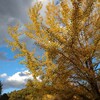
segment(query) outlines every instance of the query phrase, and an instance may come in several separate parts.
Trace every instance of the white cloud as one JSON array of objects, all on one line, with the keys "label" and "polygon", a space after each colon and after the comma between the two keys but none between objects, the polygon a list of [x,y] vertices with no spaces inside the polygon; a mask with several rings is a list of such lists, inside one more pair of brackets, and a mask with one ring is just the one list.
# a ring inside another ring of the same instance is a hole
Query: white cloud
[{"label": "white cloud", "polygon": [[25,71],[23,72],[18,72],[13,75],[7,78],[9,79],[6,80],[11,81],[15,81],[19,82],[24,83],[27,81],[25,80],[32,79],[32,75],[28,72],[30,71]]},{"label": "white cloud", "polygon": [[0,73],[0,78],[4,78],[7,77],[7,74],[5,73],[1,74]]},{"label": "white cloud", "polygon": [[[33,80],[32,74],[27,70],[21,72],[17,72],[11,76],[9,76],[5,73],[1,74],[0,77],[1,78],[3,78],[3,82],[2,80],[3,86],[3,90],[10,89],[10,88],[13,89],[21,89],[25,87],[25,83],[26,84],[28,80]],[[38,76],[37,79],[40,83],[42,80],[41,81],[40,76]]]},{"label": "white cloud", "polygon": [[[1,74],[1,77],[5,79],[2,81],[3,85],[3,89],[14,88],[24,88],[27,81],[27,80],[31,79],[32,81],[33,78],[31,74],[28,70],[26,70],[22,72],[18,72],[14,74],[11,76],[7,76],[7,74],[3,73],[5,74]],[[4,77],[5,76],[7,77]]]}]

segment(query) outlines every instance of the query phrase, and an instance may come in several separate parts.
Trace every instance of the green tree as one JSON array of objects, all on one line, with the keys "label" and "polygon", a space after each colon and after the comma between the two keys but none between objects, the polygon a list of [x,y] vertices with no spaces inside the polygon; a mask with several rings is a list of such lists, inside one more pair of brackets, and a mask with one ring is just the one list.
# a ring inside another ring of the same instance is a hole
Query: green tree
[{"label": "green tree", "polygon": [[[19,32],[19,26],[17,25],[14,27],[9,27],[8,31],[10,35],[13,39],[13,41],[7,41],[10,46],[12,46],[12,50],[20,49],[20,53],[15,57],[25,57],[25,61],[23,61],[23,62],[32,73],[34,80],[31,85],[30,83],[27,83],[31,86],[32,85],[33,89],[36,88],[35,92],[37,97],[39,93],[43,95],[49,94],[59,96],[62,100],[100,100],[100,91],[98,85],[99,80],[100,76],[98,72],[100,63],[100,9],[100,1],[98,0],[62,0],[59,5],[55,5],[52,1],[52,3],[48,3],[45,18],[44,18],[40,15],[40,11],[42,7],[42,4],[40,3],[35,4],[34,7],[30,8],[29,13],[30,18],[32,22],[25,25],[26,29],[22,32]],[[32,51],[28,50],[26,43],[21,42],[19,37],[23,34],[27,36],[32,40],[34,40],[35,44],[37,45],[44,50],[44,54],[43,57],[36,57],[34,50]],[[41,82],[37,80],[38,75],[39,76],[40,76],[42,81]],[[42,92],[40,91],[38,90],[42,90]]]}]

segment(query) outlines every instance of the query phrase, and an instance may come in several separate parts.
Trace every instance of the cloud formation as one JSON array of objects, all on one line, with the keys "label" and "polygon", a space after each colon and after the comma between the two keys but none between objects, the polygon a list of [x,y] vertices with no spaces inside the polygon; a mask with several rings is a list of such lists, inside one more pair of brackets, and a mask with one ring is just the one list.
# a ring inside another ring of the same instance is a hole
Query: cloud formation
[{"label": "cloud formation", "polygon": [[6,78],[8,76],[6,75],[8,74],[4,73],[0,75],[0,78]]},{"label": "cloud formation", "polygon": [[2,84],[3,82],[3,87],[4,91],[6,89],[12,88],[16,88],[21,89],[19,88],[24,88],[27,81],[30,79],[32,80],[33,78],[31,74],[28,70],[26,70],[22,72],[18,72],[11,76],[9,76],[5,73],[1,74],[0,77],[1,78],[3,79]]},{"label": "cloud formation", "polygon": [[8,38],[9,37],[7,33],[7,29],[8,25],[14,25],[16,22],[25,23],[29,20],[27,12],[28,12],[29,7],[30,7],[33,0],[0,0],[0,45],[2,45],[6,42],[4,42],[4,38]]},{"label": "cloud formation", "polygon": [[[23,28],[23,24],[28,22],[29,21],[28,12],[29,7],[30,7],[34,4],[35,4],[37,0],[0,0],[0,46],[6,45],[5,41],[3,40],[6,39],[4,38],[11,39],[7,32],[8,25],[9,26],[11,25],[12,26],[16,24],[17,22],[21,23],[22,26],[20,27]],[[33,46],[33,41],[30,40],[24,36],[22,36],[21,40],[26,42],[27,40],[27,44],[30,44],[28,48],[31,49]],[[5,52],[0,52],[0,60],[10,60],[12,59],[7,59],[6,54]],[[37,1],[42,1],[43,5],[44,5],[50,0],[39,0]]]},{"label": "cloud formation", "polygon": [[[0,0],[0,46],[2,46],[6,44],[4,40],[5,38],[10,39],[11,39],[7,32],[7,29],[9,25],[13,26],[14,25],[18,22],[21,23],[22,26],[20,27],[23,28],[23,24],[28,22],[29,20],[28,13],[28,9],[32,6],[37,2],[41,1],[43,5],[43,7],[41,11],[41,13],[44,17],[45,15],[45,13],[44,12],[46,8],[47,3],[53,1],[51,0]],[[30,44],[28,48],[31,49],[33,46],[33,41],[32,41],[28,39],[24,36],[21,40],[26,42],[27,40],[27,44]],[[4,59],[3,60],[7,57],[5,57],[5,53],[0,53],[0,60]],[[55,0],[55,3],[59,1],[60,0]]]},{"label": "cloud formation", "polygon": [[[0,0],[0,46],[6,45],[4,38],[5,40],[5,38],[10,39],[10,37],[7,32],[7,29],[9,25],[14,25],[18,22],[23,24],[29,21],[28,12],[29,7],[32,5],[33,0]],[[9,59],[6,57],[6,53],[4,52],[0,52],[0,60],[11,61],[15,59]]]}]

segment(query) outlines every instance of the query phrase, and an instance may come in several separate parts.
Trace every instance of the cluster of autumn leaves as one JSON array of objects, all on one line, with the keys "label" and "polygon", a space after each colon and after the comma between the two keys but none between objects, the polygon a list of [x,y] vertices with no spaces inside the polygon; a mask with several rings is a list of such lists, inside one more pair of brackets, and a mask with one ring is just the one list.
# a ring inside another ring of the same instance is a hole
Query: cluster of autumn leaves
[{"label": "cluster of autumn leaves", "polygon": [[[24,57],[25,59],[21,63],[25,64],[30,71],[31,71],[34,78],[34,80],[32,81],[28,81],[27,86],[28,88],[32,88],[34,92],[33,93],[32,98],[29,100],[45,100],[45,98],[51,97],[51,100],[100,100],[100,45],[100,1],[98,0],[61,0],[60,4],[55,6],[54,2],[48,4],[46,8],[45,16],[41,17],[40,11],[42,7],[42,3],[37,3],[29,10],[29,14],[31,21],[30,23],[24,25],[26,29],[21,32],[17,29],[19,29],[19,25],[17,25],[13,27],[9,27],[8,32],[11,37],[12,37],[13,41],[6,40],[8,43],[12,48],[12,50],[14,50],[18,49],[21,53],[15,56],[18,57]],[[39,57],[35,55],[35,51],[34,48],[30,51],[27,47],[26,43],[24,41],[24,43],[20,41],[20,36],[24,34],[27,37],[34,41],[33,45],[34,44],[43,49],[44,53],[42,57],[41,56]],[[36,77],[40,76],[41,81],[38,81]]]}]

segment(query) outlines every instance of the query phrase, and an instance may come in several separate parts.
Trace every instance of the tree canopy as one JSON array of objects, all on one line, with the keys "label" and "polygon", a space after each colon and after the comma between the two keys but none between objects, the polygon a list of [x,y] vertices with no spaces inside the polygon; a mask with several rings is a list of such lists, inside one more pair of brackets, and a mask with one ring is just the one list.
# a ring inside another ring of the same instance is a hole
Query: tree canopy
[{"label": "tree canopy", "polygon": [[[27,87],[29,87],[33,88],[34,92],[35,92],[33,96],[34,97],[38,97],[43,98],[44,95],[51,95],[61,99],[62,100],[100,100],[100,86],[99,88],[100,82],[100,48],[100,1],[98,0],[61,0],[60,4],[55,6],[54,2],[50,3],[46,6],[46,13],[45,17],[41,17],[40,11],[42,7],[42,3],[36,3],[31,9],[30,7],[29,13],[28,13],[31,20],[31,22],[27,24],[24,25],[26,29],[20,32],[19,29],[20,26],[18,25],[11,27],[8,28],[8,32],[11,37],[12,37],[13,41],[11,41],[7,40],[8,44],[12,47],[12,51],[18,49],[21,53],[15,56],[18,57],[23,57],[26,59],[21,63],[26,64],[27,68],[31,71],[34,78],[34,80],[27,83]],[[39,57],[35,55],[35,51],[34,48],[30,51],[27,46],[25,42],[20,41],[20,35],[24,35],[34,41],[34,44],[43,49],[44,53],[42,57],[41,56]],[[40,76],[41,81],[37,81],[37,77]]]}]

